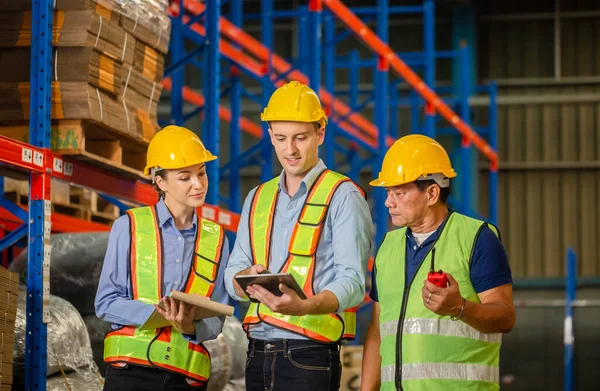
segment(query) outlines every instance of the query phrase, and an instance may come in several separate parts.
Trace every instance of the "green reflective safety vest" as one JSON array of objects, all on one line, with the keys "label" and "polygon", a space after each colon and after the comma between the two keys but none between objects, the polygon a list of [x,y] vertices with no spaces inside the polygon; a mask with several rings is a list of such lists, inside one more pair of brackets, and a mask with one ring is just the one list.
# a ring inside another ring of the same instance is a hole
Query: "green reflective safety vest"
[{"label": "green reflective safety vest", "polygon": [[[308,298],[314,295],[313,282],[317,248],[326,219],[330,203],[336,191],[342,183],[350,181],[350,179],[338,173],[325,169],[312,185],[294,228],[288,248],[288,257],[280,272],[292,274]],[[356,307],[333,314],[294,316],[281,314],[271,311],[264,305],[251,302],[243,323],[244,328],[248,332],[249,326],[264,322],[275,327],[287,330],[320,342],[335,342],[345,339],[354,339],[356,331]],[[262,265],[267,269],[269,263],[275,207],[277,203],[279,176],[258,187],[253,198],[249,215],[250,241],[252,251],[253,263]]]},{"label": "green reflective safety vest", "polygon": [[[381,362],[381,390],[429,390],[433,391],[470,390],[499,390],[499,353],[501,342],[501,333],[486,334],[478,331],[462,321],[452,321],[450,317],[437,315],[425,307],[422,300],[422,287],[430,268],[431,249],[422,262],[412,281],[401,282],[406,280],[405,270],[406,260],[406,227],[388,233],[381,244],[375,259],[376,279],[380,309]],[[435,268],[451,274],[457,280],[461,294],[466,300],[479,303],[479,299],[470,280],[470,265],[474,244],[479,233],[486,223],[457,213],[451,213],[445,222],[439,238],[433,245],[436,249]],[[497,228],[489,226],[499,237]]]},{"label": "green reflective safety vest", "polygon": [[[108,363],[126,363],[151,367],[156,367],[179,374],[201,382],[208,381],[211,371],[209,354],[203,345],[189,342],[175,328],[169,327],[153,330],[140,330],[133,326],[126,326],[108,333],[104,342],[104,360]],[[132,209],[127,211],[130,220],[131,234],[130,264],[133,299],[149,304],[157,304],[165,294],[162,290],[162,259],[163,253],[161,236],[157,216],[156,207],[142,207]],[[214,288],[224,240],[224,230],[217,224],[203,218],[199,218],[195,244],[195,252],[184,292],[210,297]]]}]

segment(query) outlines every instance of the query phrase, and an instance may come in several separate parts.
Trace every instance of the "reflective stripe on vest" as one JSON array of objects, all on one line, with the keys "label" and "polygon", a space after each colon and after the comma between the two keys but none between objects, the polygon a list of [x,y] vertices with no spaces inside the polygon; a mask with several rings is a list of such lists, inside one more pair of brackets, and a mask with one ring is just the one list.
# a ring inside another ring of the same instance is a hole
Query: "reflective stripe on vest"
[{"label": "reflective stripe on vest", "polygon": [[[210,376],[210,355],[202,344],[196,344],[188,341],[175,329],[170,327],[154,330],[139,330],[135,327],[127,326],[111,332],[106,337],[104,343],[104,360],[109,363],[123,362],[145,366],[152,366],[180,374],[201,382],[206,382]],[[162,241],[155,207],[142,207],[127,211],[130,220],[131,234],[131,282],[134,299],[150,304],[157,304],[163,296],[162,288]],[[224,231],[219,225],[199,217],[192,264],[186,284],[185,292],[210,297],[213,291],[220,261],[224,239]]]},{"label": "reflective stripe on vest", "polygon": [[[318,244],[325,222],[331,200],[339,186],[350,179],[331,170],[324,170],[316,180],[310,190],[292,234],[288,248],[288,257],[280,272],[292,274],[308,298],[315,294],[313,288],[315,261]],[[354,339],[356,330],[356,307],[334,314],[295,316],[284,315],[270,311],[266,306],[251,302],[244,320],[244,327],[247,332],[249,326],[263,322],[321,342],[334,342],[344,339]],[[250,234],[253,262],[262,265],[268,269],[268,263],[271,246],[273,221],[275,216],[275,206],[277,202],[279,177],[260,185],[253,198],[249,219]]]},{"label": "reflective stripe on vest", "polygon": [[[382,380],[381,390],[484,390],[499,390],[499,351],[501,343],[501,333],[486,334],[478,331],[462,321],[452,321],[449,316],[438,316],[422,305],[422,281],[426,279],[429,270],[431,251],[425,256],[412,281],[407,281],[408,292],[400,281],[405,281],[406,245],[406,228],[388,232],[378,252],[375,262],[380,312],[380,353],[382,358],[381,371]],[[457,281],[462,295],[467,301],[480,302],[470,280],[470,261],[474,244],[485,223],[453,212],[444,223],[439,239],[431,246],[436,248],[436,268],[452,274]],[[402,333],[398,335],[398,324],[402,324]],[[498,234],[494,226],[489,227]]]}]

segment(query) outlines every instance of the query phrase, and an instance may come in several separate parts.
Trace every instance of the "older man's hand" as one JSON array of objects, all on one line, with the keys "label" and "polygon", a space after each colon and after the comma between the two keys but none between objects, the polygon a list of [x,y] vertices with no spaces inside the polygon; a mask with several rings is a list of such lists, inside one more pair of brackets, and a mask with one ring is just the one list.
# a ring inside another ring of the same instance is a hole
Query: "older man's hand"
[{"label": "older man's hand", "polygon": [[449,284],[447,287],[439,287],[430,282],[425,279],[422,291],[422,297],[424,305],[430,310],[440,316],[451,316],[458,317],[461,311],[462,303],[462,298],[457,281],[455,279],[451,274],[446,273]]}]

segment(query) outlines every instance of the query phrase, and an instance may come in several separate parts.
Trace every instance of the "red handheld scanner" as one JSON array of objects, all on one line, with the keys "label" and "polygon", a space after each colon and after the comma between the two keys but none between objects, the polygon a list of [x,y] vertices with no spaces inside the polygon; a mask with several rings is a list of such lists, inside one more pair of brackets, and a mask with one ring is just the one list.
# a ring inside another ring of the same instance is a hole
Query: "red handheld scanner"
[{"label": "red handheld scanner", "polygon": [[435,271],[434,263],[435,253],[435,248],[436,247],[432,248],[430,273],[429,272],[427,277],[428,281],[439,287],[446,287],[448,284],[447,275],[441,270]]}]

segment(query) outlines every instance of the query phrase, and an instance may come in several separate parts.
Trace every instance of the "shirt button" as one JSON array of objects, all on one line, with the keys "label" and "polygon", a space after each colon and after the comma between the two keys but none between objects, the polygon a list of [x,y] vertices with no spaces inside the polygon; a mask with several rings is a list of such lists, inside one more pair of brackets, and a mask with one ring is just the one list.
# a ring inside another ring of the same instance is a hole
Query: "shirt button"
[{"label": "shirt button", "polygon": [[417,251],[415,250],[417,250],[417,246],[415,245],[413,248],[413,250]]},{"label": "shirt button", "polygon": [[175,280],[174,285],[177,286],[179,282],[177,280],[176,282]]},{"label": "shirt button", "polygon": [[176,259],[176,263],[180,263],[180,259]]},{"label": "shirt button", "polygon": [[178,237],[178,241],[182,241],[182,237]]},{"label": "shirt button", "polygon": [[287,236],[288,231],[286,230],[283,232],[285,236],[286,234]]},{"label": "shirt button", "polygon": [[283,260],[283,256],[280,256],[279,259],[280,261]]}]

